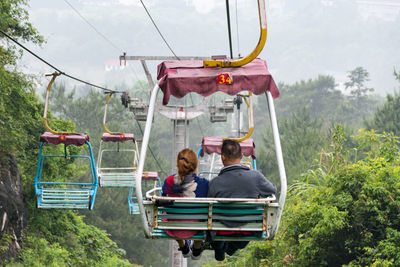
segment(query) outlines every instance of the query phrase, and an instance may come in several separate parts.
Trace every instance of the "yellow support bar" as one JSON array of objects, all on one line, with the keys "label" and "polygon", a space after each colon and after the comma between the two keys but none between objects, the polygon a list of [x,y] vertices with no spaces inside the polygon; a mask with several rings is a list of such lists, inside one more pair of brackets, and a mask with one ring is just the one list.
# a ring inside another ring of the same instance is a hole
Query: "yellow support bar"
[{"label": "yellow support bar", "polygon": [[57,72],[55,72],[51,74],[46,74],[46,76],[52,76],[52,78],[47,87],[46,91],[45,110],[44,108],[43,122],[46,129],[50,132],[57,135],[62,135],[75,134],[72,132],[70,132],[56,131],[50,128],[49,124],[48,126],[47,118],[48,106],[49,100],[50,90],[57,76],[61,75],[61,73]]},{"label": "yellow support bar", "polygon": [[[249,128],[248,132],[245,136],[238,138],[223,138],[223,140],[234,140],[238,142],[241,142],[249,138],[252,134],[254,130],[254,122],[253,109],[252,98],[252,94],[250,91],[248,96],[243,96],[246,104],[248,108],[248,120]],[[249,99],[247,100],[246,98],[248,97]]]},{"label": "yellow support bar", "polygon": [[109,101],[111,98],[113,93],[111,92],[108,97],[105,104],[105,109],[103,121],[103,127],[105,131],[106,132],[110,134],[111,135],[121,135],[124,133],[118,132],[112,132],[107,128],[106,123],[107,109]]},{"label": "yellow support bar", "polygon": [[229,67],[239,67],[245,65],[249,63],[257,57],[263,49],[266,42],[267,36],[266,10],[265,5],[265,0],[258,0],[258,5],[260,25],[260,36],[259,41],[256,47],[250,54],[243,58],[234,60],[203,60],[203,67],[220,67],[224,68]]}]

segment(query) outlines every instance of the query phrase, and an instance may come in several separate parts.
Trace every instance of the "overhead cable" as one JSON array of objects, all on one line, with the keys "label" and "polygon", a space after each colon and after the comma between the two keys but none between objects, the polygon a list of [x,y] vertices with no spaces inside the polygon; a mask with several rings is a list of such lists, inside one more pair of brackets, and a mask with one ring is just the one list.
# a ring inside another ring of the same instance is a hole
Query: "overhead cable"
[{"label": "overhead cable", "polygon": [[[151,151],[152,157],[153,157],[155,161],[162,173],[164,173],[166,175],[168,174],[164,171],[159,162],[155,156],[150,146],[150,145],[148,146],[150,153]],[[139,122],[136,119],[137,124],[142,135],[143,137],[143,131]]]},{"label": "overhead cable", "polygon": [[230,54],[230,58],[233,59],[232,41],[231,31],[230,16],[229,4],[229,0],[226,0],[226,8],[227,20],[228,32],[229,42]]},{"label": "overhead cable", "polygon": [[[66,0],[63,0],[86,22],[97,34],[98,34],[104,39],[112,46],[116,49],[120,51],[124,51],[124,50],[117,48],[119,47],[113,43],[115,42],[113,42],[98,30],[97,29],[94,25],[90,23],[88,19],[87,19],[75,8]],[[163,171],[163,170],[157,159],[154,154],[149,144],[149,149],[153,157],[161,171],[162,172],[166,175],[167,173]],[[132,67],[133,72],[135,76],[138,81],[140,87],[145,91],[146,91],[142,84],[141,84],[135,69],[134,66],[128,65]],[[143,135],[143,132],[139,123],[136,121],[137,122],[142,135]]]},{"label": "overhead cable", "polygon": [[92,24],[72,5],[69,1],[65,0],[63,1],[68,4],[75,12],[76,13],[98,34],[106,41],[112,46],[120,52],[123,52],[123,50],[121,49],[113,42],[103,34]]},{"label": "overhead cable", "polygon": [[238,2],[239,1],[235,0],[235,7],[236,11],[235,9],[236,17],[236,26],[237,42],[238,55],[239,59],[241,57],[240,52],[240,46],[239,29],[238,12]]},{"label": "overhead cable", "polygon": [[25,50],[38,59],[61,74],[74,80],[85,84],[108,92],[118,93],[122,93],[122,91],[118,91],[109,89],[101,86],[96,85],[78,78],[77,78],[62,71],[58,68],[51,64],[47,61],[42,58],[20,43],[2,30],[0,28],[0,32],[4,35],[9,39]]},{"label": "overhead cable", "polygon": [[[127,51],[123,49],[122,49],[113,42],[104,34],[100,31],[87,19],[68,1],[66,0],[63,1],[66,2],[82,19],[85,22],[101,37],[105,40],[114,48],[120,52],[123,51]],[[137,80],[140,81],[140,80],[133,65],[128,65],[131,66],[134,74]],[[139,83],[141,88],[145,90],[139,81]]]},{"label": "overhead cable", "polygon": [[147,8],[142,0],[140,0],[141,3],[149,17],[159,34],[169,49],[176,58],[176,59],[180,60],[178,56],[175,53],[169,44],[166,40],[165,38],[156,24],[154,20],[150,14]]},{"label": "overhead cable", "polygon": [[[205,136],[201,126],[200,123],[200,119],[199,121],[198,117],[195,118],[196,124],[198,127],[200,131],[202,136]],[[194,107],[194,102],[192,96],[192,94],[189,94],[192,104]]]}]

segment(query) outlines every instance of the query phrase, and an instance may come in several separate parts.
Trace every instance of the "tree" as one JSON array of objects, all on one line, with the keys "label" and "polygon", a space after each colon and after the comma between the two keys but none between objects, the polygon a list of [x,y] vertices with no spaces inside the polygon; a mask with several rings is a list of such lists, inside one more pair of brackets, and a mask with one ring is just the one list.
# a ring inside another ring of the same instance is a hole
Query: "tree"
[{"label": "tree", "polygon": [[[24,74],[18,71],[16,67],[16,60],[21,56],[17,54],[17,50],[13,44],[1,34],[0,39],[5,45],[0,47],[0,145],[0,150],[5,151],[11,151],[15,152],[22,149],[30,142],[32,142],[32,138],[28,133],[35,128],[40,127],[37,123],[38,113],[40,106],[35,95],[33,85],[33,77]],[[22,7],[27,2],[23,0],[5,0],[0,3],[0,29],[16,39],[22,41],[29,41],[38,44],[43,43],[43,37],[39,35],[34,27],[28,22],[28,12]]]},{"label": "tree", "polygon": [[[386,100],[382,107],[378,107],[374,114],[374,117],[370,120],[365,122],[366,127],[369,129],[374,129],[380,132],[393,132],[396,136],[400,136],[400,96],[398,92],[395,92],[394,95],[387,95]],[[394,69],[394,75],[396,79],[400,82],[400,73],[398,73]]]},{"label": "tree", "polygon": [[367,95],[369,92],[373,92],[374,90],[375,89],[366,87],[365,83],[370,80],[369,79],[369,74],[367,70],[361,67],[356,67],[355,69],[348,72],[349,73],[347,77],[348,77],[349,81],[345,82],[345,85],[346,89],[350,88],[350,92],[353,97],[357,99]]},{"label": "tree", "polygon": [[395,68],[393,73],[394,75],[396,80],[400,83],[400,72],[398,73]]},{"label": "tree", "polygon": [[[85,224],[76,211],[66,210],[36,210],[33,182],[39,147],[39,138],[45,129],[42,120],[44,105],[40,103],[35,93],[34,77],[26,75],[19,71],[17,61],[22,54],[13,44],[2,35],[0,35],[0,54],[0,150],[15,155],[17,159],[22,181],[25,212],[24,222],[25,226],[21,251],[16,259],[9,259],[1,264],[5,266],[131,266],[127,260],[120,259],[126,254],[108,237],[105,232],[93,226]],[[25,9],[27,1],[23,0],[1,0],[0,5],[0,29],[19,41],[31,42],[39,45],[43,42],[43,38],[29,22],[28,13]],[[74,163],[55,162],[46,170],[46,174],[57,175],[64,177],[81,170]],[[70,122],[55,118],[50,112],[47,119],[55,129],[59,127],[64,130],[74,130],[74,125]],[[4,234],[0,231],[0,254],[7,250],[10,239],[15,237]],[[62,146],[49,146],[48,150],[57,151],[63,150]],[[80,150],[76,147],[71,149]]]},{"label": "tree", "polygon": [[[328,133],[322,126],[322,122],[320,119],[311,117],[310,112],[308,108],[303,108],[293,113],[291,118],[282,120],[279,124],[282,148],[288,181],[289,182],[299,174],[305,171],[312,166],[314,159],[316,159],[323,146],[326,145]],[[278,185],[279,183],[279,175],[276,160],[274,143],[271,135],[264,135],[264,147],[261,148],[257,154],[257,165],[264,174]]]},{"label": "tree", "polygon": [[[398,215],[400,211],[400,193],[399,189],[400,177],[398,166],[400,162],[399,142],[397,137],[386,133],[378,134],[373,131],[362,130],[354,139],[357,144],[357,150],[365,152],[365,158],[355,162],[348,161],[339,168],[330,172],[319,172],[314,168],[315,178],[325,183],[315,183],[301,177],[296,184],[290,186],[278,235],[274,241],[255,243],[233,257],[227,258],[225,266],[288,266],[400,266],[400,221]],[[348,151],[344,149],[339,158],[345,158]],[[327,166],[318,167],[327,170]],[[333,148],[331,152],[340,151]]]}]

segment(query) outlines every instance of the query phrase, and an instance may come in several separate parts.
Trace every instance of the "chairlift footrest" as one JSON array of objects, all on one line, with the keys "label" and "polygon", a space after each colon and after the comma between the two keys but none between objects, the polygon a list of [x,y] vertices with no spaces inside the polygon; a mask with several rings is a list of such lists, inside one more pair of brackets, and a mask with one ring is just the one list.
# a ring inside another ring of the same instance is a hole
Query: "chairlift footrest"
[{"label": "chairlift footrest", "polygon": [[38,203],[38,208],[45,208],[78,209],[89,209],[91,200],[93,193],[91,189],[80,189],[58,188],[42,188],[39,192],[37,199]]}]

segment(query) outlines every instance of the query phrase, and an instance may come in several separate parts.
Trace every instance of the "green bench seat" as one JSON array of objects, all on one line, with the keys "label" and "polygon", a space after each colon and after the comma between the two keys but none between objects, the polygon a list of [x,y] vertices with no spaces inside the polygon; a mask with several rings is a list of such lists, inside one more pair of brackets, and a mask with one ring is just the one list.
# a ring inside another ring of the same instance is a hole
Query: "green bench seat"
[{"label": "green bench seat", "polygon": [[[264,199],[223,199],[201,198],[174,198],[153,196],[150,199],[144,200],[144,204],[148,223],[151,229],[151,238],[177,239],[168,235],[164,230],[196,230],[199,232],[189,239],[205,239],[207,231],[237,231],[238,233],[233,236],[217,234],[214,240],[263,240],[271,238],[270,231],[275,221],[278,205],[275,201],[275,197]],[[234,227],[229,227],[220,220],[241,223],[247,222],[246,224]],[[240,236],[240,231],[254,232],[254,235],[246,235]]]}]

